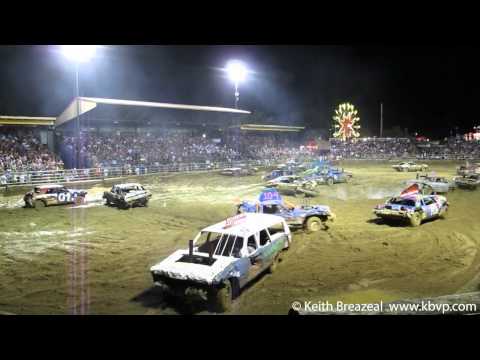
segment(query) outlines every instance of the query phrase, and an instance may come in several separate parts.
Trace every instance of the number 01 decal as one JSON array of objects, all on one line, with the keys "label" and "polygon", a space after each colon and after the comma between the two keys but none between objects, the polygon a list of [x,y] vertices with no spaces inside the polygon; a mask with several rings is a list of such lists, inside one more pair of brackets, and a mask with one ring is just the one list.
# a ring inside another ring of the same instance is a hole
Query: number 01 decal
[{"label": "number 01 decal", "polygon": [[69,193],[59,193],[58,196],[58,201],[61,202],[70,202],[71,198],[71,194]]}]

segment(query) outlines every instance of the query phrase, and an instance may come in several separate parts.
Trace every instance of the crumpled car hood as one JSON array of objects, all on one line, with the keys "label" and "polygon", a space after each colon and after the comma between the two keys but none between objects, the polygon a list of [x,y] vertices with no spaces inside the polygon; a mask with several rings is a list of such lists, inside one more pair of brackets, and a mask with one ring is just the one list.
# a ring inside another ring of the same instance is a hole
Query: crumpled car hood
[{"label": "crumpled car hood", "polygon": [[[166,276],[170,278],[182,280],[188,280],[210,284],[221,280],[223,274],[229,271],[229,265],[233,263],[237,259],[233,257],[213,256],[216,261],[211,265],[206,265],[193,263],[179,262],[177,261],[184,255],[188,255],[188,250],[177,250],[163,261],[151,267],[150,271],[157,274]],[[208,257],[208,255],[203,253],[194,252],[194,254]]]}]

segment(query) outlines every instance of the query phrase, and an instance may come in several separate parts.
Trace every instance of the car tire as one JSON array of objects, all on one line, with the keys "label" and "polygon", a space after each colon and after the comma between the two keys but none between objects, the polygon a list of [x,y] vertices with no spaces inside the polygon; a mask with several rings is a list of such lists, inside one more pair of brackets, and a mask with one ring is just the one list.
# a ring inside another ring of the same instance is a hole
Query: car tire
[{"label": "car tire", "polygon": [[269,266],[268,271],[269,274],[273,274],[276,271],[278,263],[278,257],[279,256],[275,257],[271,265]]},{"label": "car tire", "polygon": [[310,216],[305,223],[305,229],[307,233],[311,233],[319,231],[322,227],[322,222],[320,218],[316,216]]},{"label": "car tire", "polygon": [[439,218],[444,219],[446,219],[448,215],[448,207],[446,207],[440,211],[439,214]]},{"label": "car tire", "polygon": [[295,191],[294,196],[298,198],[305,198],[306,196],[305,190],[304,192],[303,189],[298,189],[296,190]]},{"label": "car tire", "polygon": [[35,206],[33,202],[33,199],[30,197],[29,197],[24,200],[25,202],[25,207],[30,208],[34,208]]},{"label": "car tire", "polygon": [[209,302],[212,307],[214,311],[224,313],[222,312],[227,312],[231,310],[232,306],[233,294],[233,289],[231,281],[225,281],[221,287],[217,289],[213,289],[209,291],[208,295],[209,299]]},{"label": "car tire", "polygon": [[410,225],[413,227],[418,227],[421,223],[421,213],[419,212],[415,212],[410,218]]},{"label": "car tire", "polygon": [[334,182],[333,178],[328,178],[327,181],[327,185],[331,186],[335,183]]},{"label": "car tire", "polygon": [[41,200],[36,200],[34,204],[34,207],[37,208],[43,208],[47,206],[45,202]]}]

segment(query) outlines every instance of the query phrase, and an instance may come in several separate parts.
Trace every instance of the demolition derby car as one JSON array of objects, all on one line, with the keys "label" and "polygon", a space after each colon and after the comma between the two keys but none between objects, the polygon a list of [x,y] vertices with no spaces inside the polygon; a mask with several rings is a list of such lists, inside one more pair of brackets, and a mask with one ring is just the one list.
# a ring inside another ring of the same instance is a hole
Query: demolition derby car
[{"label": "demolition derby car", "polygon": [[454,178],[454,182],[457,187],[461,189],[474,190],[480,185],[480,174],[467,174],[469,175],[464,175],[460,177],[456,177]]},{"label": "demolition derby car", "polygon": [[296,175],[284,175],[279,177],[269,180],[266,182],[266,186],[270,187],[274,187],[279,185],[282,184],[293,184],[297,181],[301,179],[300,176]]},{"label": "demolition derby car", "polygon": [[469,175],[474,174],[480,174],[480,163],[471,164],[467,163],[467,164],[457,167],[457,174],[461,176]]},{"label": "demolition derby car", "polygon": [[287,175],[268,181],[266,184],[267,189],[269,188],[273,188],[277,190],[281,193],[286,195],[299,196],[305,196],[313,197],[318,195],[314,188],[317,185],[310,181],[304,181],[300,176],[294,175]]},{"label": "demolition derby car", "polygon": [[250,201],[244,201],[237,205],[237,213],[257,213],[272,214],[280,216],[284,219],[291,228],[302,228],[309,232],[315,232],[320,230],[322,226],[327,227],[326,222],[335,220],[335,215],[328,206],[322,205],[296,206],[285,203],[276,189],[265,189],[259,196],[258,201],[254,202]]},{"label": "demolition derby car", "polygon": [[295,175],[295,171],[290,169],[284,168],[286,169],[276,169],[267,174],[262,177],[262,180],[267,181],[274,180],[284,176],[290,176]]},{"label": "demolition derby car", "polygon": [[400,172],[408,172],[425,171],[429,168],[427,164],[418,164],[414,162],[403,162],[399,164],[392,165],[392,168]]},{"label": "demolition derby car", "polygon": [[415,227],[420,225],[422,221],[446,216],[449,204],[444,196],[436,195],[421,195],[418,184],[414,184],[402,192],[400,196],[389,199],[385,204],[376,206],[373,212],[379,218],[386,220],[403,220],[408,221],[411,226]]},{"label": "demolition derby car", "polygon": [[116,206],[120,208],[128,208],[136,206],[147,206],[149,200],[153,195],[140,184],[136,183],[126,183],[124,184],[118,184],[113,186],[110,191],[104,192],[103,197],[107,206]]},{"label": "demolition derby car", "polygon": [[24,197],[25,207],[32,208],[45,207],[51,205],[59,205],[79,203],[84,203],[87,192],[83,190],[68,189],[62,185],[56,184],[43,185],[35,186],[33,190],[25,194]]},{"label": "demolition derby car", "polygon": [[440,193],[446,193],[455,189],[455,183],[448,181],[448,179],[444,177],[440,177],[432,175],[420,175],[414,180],[409,180],[405,183],[408,185],[419,184],[420,188],[429,187],[431,188],[433,192]]},{"label": "demolition derby car", "polygon": [[150,269],[155,285],[176,296],[184,296],[188,293],[196,293],[205,298],[214,310],[220,312],[228,311],[231,307],[232,301],[239,293],[240,289],[266,271],[271,273],[275,270],[281,250],[288,249],[291,242],[291,234],[288,226],[283,218],[274,215],[249,213],[238,215],[216,224],[205,228],[198,233],[194,240],[190,240],[188,249],[178,250]]},{"label": "demolition derby car", "polygon": [[258,172],[258,168],[252,167],[242,166],[238,166],[240,167],[234,167],[222,169],[220,172],[221,175],[230,176],[248,176],[253,175]]},{"label": "demolition derby car", "polygon": [[345,183],[349,182],[352,178],[353,174],[346,172],[344,169],[328,166],[320,168],[316,168],[306,171],[303,175],[305,180],[310,181],[314,181],[316,185],[325,184],[330,185],[330,186],[336,183]]}]

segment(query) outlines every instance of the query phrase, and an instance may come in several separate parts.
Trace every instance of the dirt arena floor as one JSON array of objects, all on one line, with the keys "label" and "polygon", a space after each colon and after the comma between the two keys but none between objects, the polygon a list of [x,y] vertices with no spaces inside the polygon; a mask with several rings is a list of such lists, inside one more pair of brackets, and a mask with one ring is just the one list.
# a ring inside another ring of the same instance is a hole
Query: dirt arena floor
[{"label": "dirt arena floor", "polygon": [[[38,209],[23,209],[22,192],[10,191],[0,195],[0,311],[18,314],[150,314],[207,313],[204,301],[174,301],[153,288],[149,268],[178,248],[186,248],[188,242],[201,228],[220,221],[234,213],[234,204],[240,199],[255,199],[262,187],[261,172],[258,176],[232,178],[210,173],[172,174],[161,176],[148,176],[140,179],[154,194],[149,207],[120,210],[104,206],[100,200],[103,191],[110,188],[111,183],[84,186],[89,192],[89,204],[77,207],[61,206]],[[447,195],[451,206],[447,218],[427,222],[417,228],[376,223],[372,211],[373,207],[403,189],[405,180],[414,178],[416,173],[399,173],[391,170],[391,163],[350,162],[341,164],[355,175],[351,183],[322,187],[320,196],[309,199],[286,198],[293,203],[327,204],[337,215],[337,219],[328,230],[308,235],[301,231],[294,232],[292,248],[284,254],[276,272],[262,277],[242,292],[234,304],[232,314],[287,314],[293,301],[342,301],[354,303],[366,303],[435,296],[479,290],[480,278],[480,191],[457,190]],[[455,162],[429,162],[436,174],[452,178],[455,174]]]}]

